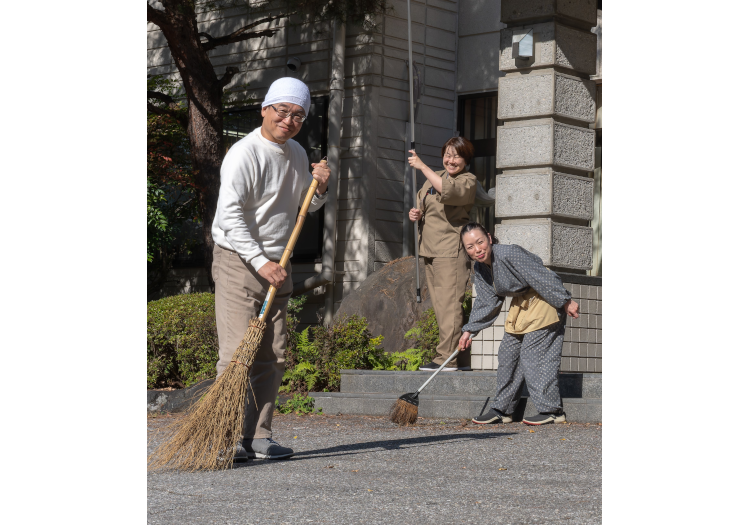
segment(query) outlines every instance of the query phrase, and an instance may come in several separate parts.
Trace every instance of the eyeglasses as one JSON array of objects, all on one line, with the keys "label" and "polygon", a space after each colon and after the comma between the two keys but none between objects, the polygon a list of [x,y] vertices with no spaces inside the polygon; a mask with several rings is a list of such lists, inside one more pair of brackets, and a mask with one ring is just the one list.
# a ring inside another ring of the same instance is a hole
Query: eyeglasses
[{"label": "eyeglasses", "polygon": [[293,114],[289,111],[284,109],[277,109],[274,105],[269,105],[274,109],[278,116],[282,118],[282,120],[287,118],[291,116],[294,121],[298,123],[302,123],[306,118],[306,116],[298,113]]}]

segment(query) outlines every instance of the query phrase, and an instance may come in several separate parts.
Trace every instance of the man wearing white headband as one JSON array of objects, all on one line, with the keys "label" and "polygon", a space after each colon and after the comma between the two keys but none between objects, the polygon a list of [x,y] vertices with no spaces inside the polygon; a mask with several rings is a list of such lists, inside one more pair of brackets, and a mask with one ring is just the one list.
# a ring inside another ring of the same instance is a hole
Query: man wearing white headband
[{"label": "man wearing white headband", "polygon": [[262,125],[232,146],[225,156],[221,168],[221,183],[212,232],[214,243],[212,274],[215,284],[216,320],[219,343],[218,376],[223,372],[243,338],[250,318],[257,317],[269,285],[276,286],[278,292],[270,310],[265,333],[250,373],[250,388],[246,409],[242,443],[237,448],[234,461],[245,461],[249,458],[278,459],[290,457],[294,451],[272,440],[271,425],[275,402],[284,372],[287,303],[292,291],[291,267],[283,268],[278,264],[294,227],[297,211],[313,179],[318,180],[319,186],[310,206],[310,212],[319,209],[325,202],[330,171],[326,164],[313,164],[310,176],[306,151],[293,139],[299,132],[310,108],[310,93],[306,85],[297,79],[287,77],[276,80],[271,86],[261,107]]}]

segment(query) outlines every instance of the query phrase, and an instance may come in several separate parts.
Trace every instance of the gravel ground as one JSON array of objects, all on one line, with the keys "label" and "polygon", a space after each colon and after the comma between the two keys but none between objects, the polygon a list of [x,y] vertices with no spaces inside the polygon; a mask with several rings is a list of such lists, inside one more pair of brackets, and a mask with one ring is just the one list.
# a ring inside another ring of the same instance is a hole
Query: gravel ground
[{"label": "gravel ground", "polygon": [[[602,425],[567,424],[532,427],[521,424],[478,426],[467,420],[420,419],[414,427],[396,427],[385,417],[276,414],[274,418],[274,440],[295,449],[295,457],[281,461],[253,460],[222,472],[181,473],[168,471],[148,474],[148,524],[379,524],[398,525],[402,524],[569,523],[601,523],[601,457]],[[149,435],[173,420],[174,416],[148,417]]]}]

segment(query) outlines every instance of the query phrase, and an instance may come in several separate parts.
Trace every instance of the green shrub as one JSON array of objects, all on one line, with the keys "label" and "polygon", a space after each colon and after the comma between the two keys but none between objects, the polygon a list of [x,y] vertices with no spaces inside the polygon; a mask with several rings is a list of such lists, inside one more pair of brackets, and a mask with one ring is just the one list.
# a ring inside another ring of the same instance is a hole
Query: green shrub
[{"label": "green shrub", "polygon": [[[295,332],[300,320],[297,316],[301,311],[303,306],[308,297],[303,295],[289,299],[287,314],[287,339],[285,355],[285,374],[295,369],[300,362],[298,358],[297,345],[299,334]],[[302,389],[297,389],[293,391],[307,391]]]},{"label": "green shrub", "polygon": [[384,337],[372,337],[365,318],[355,315],[338,318],[329,326],[318,326],[308,327],[300,333],[293,333],[294,342],[290,347],[286,361],[286,371],[283,378],[281,391],[287,392],[328,391],[338,391],[340,384],[340,369],[381,369],[386,359],[384,350],[380,346]]},{"label": "green shrub", "polygon": [[465,323],[468,322],[471,312],[473,304],[472,299],[472,290],[470,289],[465,292],[464,299],[462,303],[463,314]]},{"label": "green shrub", "polygon": [[[386,353],[381,347],[383,336],[372,337],[365,318],[354,315],[337,319],[330,327],[318,326],[309,327],[299,333],[293,333],[294,344],[289,346],[294,349],[287,355],[286,368],[280,391],[290,393],[300,393],[312,391],[337,391],[340,386],[340,369],[393,370],[415,371],[434,357],[434,346],[430,349],[413,348],[400,352]],[[430,323],[430,316],[428,312],[426,323]],[[434,325],[434,311],[431,318]]]},{"label": "green shrub", "polygon": [[294,332],[298,326],[299,320],[297,316],[301,311],[308,297],[304,295],[289,298],[287,309],[287,331],[288,339],[290,340],[293,338],[289,335]]},{"label": "green shrub", "polygon": [[313,398],[297,393],[293,398],[289,399],[283,404],[280,403],[277,397],[275,407],[281,414],[285,414],[293,412],[297,414],[307,414],[322,413],[322,408],[314,409],[315,402]]},{"label": "green shrub", "polygon": [[440,341],[438,324],[435,315],[434,308],[431,307],[421,314],[418,319],[415,327],[406,332],[404,338],[411,341],[411,346],[423,352],[428,362],[434,358],[437,354],[436,349]]},{"label": "green shrub", "polygon": [[218,360],[218,340],[215,323],[214,295],[210,293],[197,293],[172,296],[147,303],[147,388],[177,387],[182,388],[188,387],[204,379],[215,377],[216,372],[215,367]]},{"label": "green shrub", "polygon": [[[147,303],[147,325],[148,341],[147,374],[147,389],[169,387],[186,388],[202,380],[215,377],[218,358],[218,341],[215,322],[215,297],[210,293],[176,295]],[[287,348],[294,344],[295,338],[293,334],[299,322],[297,316],[306,300],[306,296],[289,299],[287,318]]]},{"label": "green shrub", "polygon": [[384,358],[381,365],[373,368],[375,370],[417,371],[421,365],[431,361],[430,352],[419,349],[412,348],[404,351],[395,352],[388,354],[384,354]]}]

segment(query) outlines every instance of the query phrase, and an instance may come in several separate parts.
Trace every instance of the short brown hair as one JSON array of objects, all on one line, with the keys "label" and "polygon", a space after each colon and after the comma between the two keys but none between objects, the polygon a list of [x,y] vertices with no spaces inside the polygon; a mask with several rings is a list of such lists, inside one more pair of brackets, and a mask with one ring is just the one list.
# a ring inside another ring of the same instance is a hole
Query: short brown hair
[{"label": "short brown hair", "polygon": [[463,137],[451,137],[442,147],[441,156],[444,156],[448,147],[454,147],[458,155],[462,157],[467,164],[470,164],[474,156],[474,148],[470,141]]}]

